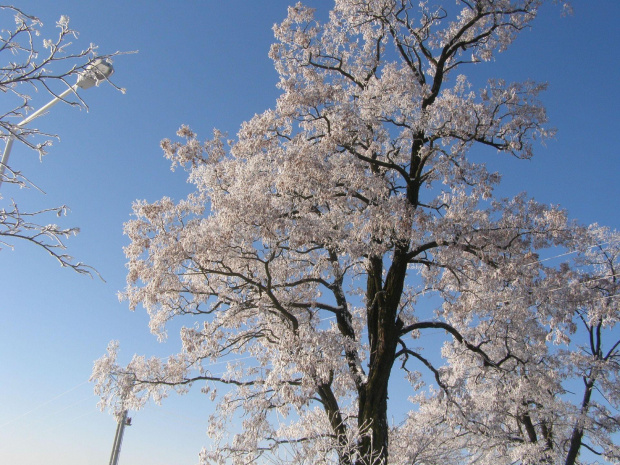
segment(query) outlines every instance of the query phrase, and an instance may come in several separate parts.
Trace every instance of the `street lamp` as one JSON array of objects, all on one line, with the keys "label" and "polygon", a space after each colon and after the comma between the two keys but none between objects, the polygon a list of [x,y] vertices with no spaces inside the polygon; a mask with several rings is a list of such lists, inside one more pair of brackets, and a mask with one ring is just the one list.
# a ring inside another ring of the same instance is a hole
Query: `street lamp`
[{"label": "street lamp", "polygon": [[[82,73],[78,74],[78,78],[76,84],[67,89],[45,105],[26,118],[14,127],[21,128],[37,117],[44,113],[57,103],[62,100],[70,94],[76,92],[78,88],[87,89],[110,77],[114,71],[113,67],[110,61],[106,59],[96,59],[90,63]],[[0,186],[2,184],[5,170],[7,166],[13,142],[16,136],[12,132],[7,141],[0,164]]]}]

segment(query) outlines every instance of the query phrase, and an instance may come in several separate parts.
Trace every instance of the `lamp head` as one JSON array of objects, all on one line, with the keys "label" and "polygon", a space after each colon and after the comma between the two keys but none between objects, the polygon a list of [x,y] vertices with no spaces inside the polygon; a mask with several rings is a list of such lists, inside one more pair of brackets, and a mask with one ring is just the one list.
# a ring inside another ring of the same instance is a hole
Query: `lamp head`
[{"label": "lamp head", "polygon": [[95,59],[89,64],[83,72],[78,75],[77,86],[83,89],[87,89],[96,85],[110,77],[114,71],[112,64],[108,59]]}]

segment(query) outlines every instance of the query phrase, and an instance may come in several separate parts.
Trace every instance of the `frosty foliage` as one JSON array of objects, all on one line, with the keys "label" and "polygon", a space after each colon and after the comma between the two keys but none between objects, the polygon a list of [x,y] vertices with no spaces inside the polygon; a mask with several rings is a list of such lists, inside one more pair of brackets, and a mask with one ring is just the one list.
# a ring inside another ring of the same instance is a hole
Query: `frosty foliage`
[{"label": "frosty foliage", "polygon": [[[203,144],[188,127],[181,127],[178,141],[164,140],[161,147],[174,166],[185,166],[197,191],[182,201],[135,202],[133,219],[127,223],[128,286],[123,294],[132,309],[142,306],[150,313],[151,332],[164,339],[169,320],[192,315],[196,323],[181,329],[182,351],[166,360],[136,356],[125,366],[119,364],[115,342],[95,365],[93,376],[102,406],[117,411],[140,408],[150,399],[159,402],[173,390],[183,393],[194,384],[218,404],[209,429],[213,447],[201,451],[201,463],[395,464],[520,463],[575,463],[583,447],[617,461],[618,397],[618,233],[596,226],[588,228],[571,223],[560,208],[537,203],[523,194],[507,200],[493,196],[500,176],[471,159],[471,147],[482,145],[522,159],[532,156],[532,139],[549,137],[544,110],[536,98],[544,85],[491,80],[483,90],[473,90],[464,72],[471,63],[492,60],[493,54],[505,49],[534,18],[542,1],[514,0],[457,1],[446,7],[403,0],[337,0],[326,25],[317,23],[311,10],[298,3],[274,30],[278,42],[270,49],[283,89],[275,107],[243,124],[235,141],[226,141],[220,132]],[[410,382],[411,411],[394,424],[388,423],[388,383],[402,377]],[[428,330],[445,332],[449,339],[442,350],[420,347]],[[556,268],[539,257],[568,250],[570,261]],[[218,361],[229,362],[223,374],[211,365]]]},{"label": "frosty foliage", "polygon": [[[39,157],[44,156],[56,135],[40,131],[33,120],[27,124],[27,118],[33,115],[32,94],[38,92],[49,95],[50,100],[55,98],[74,85],[78,75],[91,72],[89,68],[95,60],[110,58],[121,53],[98,55],[94,43],[83,49],[75,49],[71,41],[78,38],[78,33],[70,27],[68,16],[61,16],[56,23],[57,30],[54,38],[42,38],[43,23],[36,17],[28,14],[16,7],[0,5],[0,92],[4,95],[0,112],[0,137],[3,153],[15,141],[25,145],[37,153]],[[66,228],[47,222],[67,214],[68,209],[65,205],[33,211],[23,211],[16,201],[0,194],[0,200],[5,200],[0,207],[0,250],[5,247],[13,248],[16,242],[22,241],[39,246],[53,257],[63,266],[68,267],[79,273],[90,274],[97,273],[92,268],[74,260],[66,251],[65,240],[78,233],[80,228]],[[35,187],[25,174],[9,164],[8,157],[2,156],[0,163],[0,184],[15,184],[22,188]],[[85,101],[74,91],[69,98],[63,99],[63,103],[88,109]],[[111,84],[119,90],[125,91]]]}]

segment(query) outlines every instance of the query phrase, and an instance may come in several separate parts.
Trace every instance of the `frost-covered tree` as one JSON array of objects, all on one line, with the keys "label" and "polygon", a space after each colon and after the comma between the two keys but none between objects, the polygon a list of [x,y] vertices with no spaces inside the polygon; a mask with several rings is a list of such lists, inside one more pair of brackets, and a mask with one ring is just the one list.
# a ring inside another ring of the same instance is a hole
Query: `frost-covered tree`
[{"label": "frost-covered tree", "polygon": [[[585,314],[552,292],[553,280],[580,293],[578,271],[545,269],[538,258],[542,250],[573,249],[589,230],[570,223],[561,209],[540,204],[522,195],[507,200],[493,196],[500,177],[472,158],[472,147],[487,147],[517,158],[532,157],[532,140],[549,136],[545,111],[536,98],[544,85],[493,80],[476,92],[463,71],[505,49],[534,18],[542,0],[461,0],[444,7],[405,0],[338,0],[324,25],[302,4],[290,8],[285,22],[274,27],[277,42],[271,49],[282,91],[275,107],[243,124],[236,140],[228,141],[219,133],[203,144],[187,126],[177,133],[184,141],[162,141],[163,150],[174,166],[185,166],[197,191],[182,201],[136,202],[133,219],[127,223],[128,286],[123,294],[133,309],[142,304],[150,314],[152,332],[164,339],[168,322],[179,317],[193,317],[196,322],[181,329],[182,351],[165,360],[135,356],[126,367],[119,364],[115,342],[95,365],[92,377],[104,405],[115,411],[141,408],[149,398],[159,402],[172,390],[185,393],[194,383],[218,402],[209,431],[215,447],[201,453],[203,463],[254,463],[264,456],[292,463],[380,464],[461,463],[478,459],[485,440],[493,450],[509,449],[516,463],[542,463],[550,457],[544,448],[524,448],[472,430],[475,411],[466,383],[476,369],[489,388],[477,388],[488,402],[523,402],[520,396],[506,397],[500,384],[519,366],[546,377],[532,380],[562,403],[560,351],[553,348],[554,338],[569,338],[573,319]],[[398,425],[388,423],[389,385],[403,378],[411,383],[410,392],[420,405]],[[425,332],[443,332],[449,339],[442,353],[425,346]],[[498,411],[488,428],[505,428],[509,419]],[[544,370],[532,361],[540,352],[554,361]],[[223,374],[210,367],[215,361],[229,361]],[[434,388],[424,388],[425,374],[434,379]],[[509,344],[502,323],[517,340]],[[232,434],[238,419],[242,432]]]},{"label": "frost-covered tree", "polygon": [[[604,458],[613,463],[620,461],[620,449],[617,439],[620,428],[620,335],[616,327],[620,316],[619,297],[620,238],[618,234],[595,225],[576,236],[571,263],[564,263],[556,269],[546,267],[539,261],[531,262],[529,273],[522,273],[516,281],[488,283],[486,277],[468,288],[469,298],[443,305],[447,315],[462,305],[475,309],[476,324],[454,322],[468,341],[482,347],[493,360],[503,360],[501,364],[483,364],[457,344],[446,344],[443,352],[449,363],[443,368],[438,382],[446,396],[420,396],[421,410],[411,414],[401,429],[400,435],[406,437],[423,425],[442,425],[434,438],[448,445],[448,449],[470,454],[470,461],[481,464],[546,463],[570,465],[589,462],[580,459],[579,453],[585,449],[594,460]],[[402,440],[398,454],[408,456],[419,453],[417,444]]]},{"label": "frost-covered tree", "polygon": [[[36,126],[36,122],[24,123],[33,112],[31,95],[33,91],[49,94],[50,99],[58,97],[65,91],[72,88],[79,76],[83,79],[99,79],[100,75],[93,75],[93,66],[99,60],[108,59],[119,52],[108,55],[97,55],[95,45],[91,44],[85,49],[73,51],[71,40],[77,38],[77,32],[69,27],[69,18],[63,15],[56,24],[58,30],[55,38],[44,38],[40,36],[43,23],[36,17],[25,13],[17,7],[0,5],[0,90],[3,95],[3,105],[0,111],[0,137],[3,153],[15,141],[26,145],[42,158],[55,135],[42,132]],[[0,207],[0,246],[13,247],[16,241],[23,240],[41,247],[58,260],[62,266],[68,266],[80,273],[91,273],[90,267],[77,263],[65,252],[65,239],[77,233],[79,228],[66,228],[53,224],[44,224],[48,217],[63,216],[68,210],[66,206],[46,208],[34,212],[22,210],[13,198]],[[33,183],[21,172],[10,165],[4,155],[0,164],[0,183],[6,191],[6,184],[16,184],[22,187],[32,187]],[[84,101],[75,90],[61,100],[66,104],[87,108]],[[0,199],[9,200],[0,193]]]}]

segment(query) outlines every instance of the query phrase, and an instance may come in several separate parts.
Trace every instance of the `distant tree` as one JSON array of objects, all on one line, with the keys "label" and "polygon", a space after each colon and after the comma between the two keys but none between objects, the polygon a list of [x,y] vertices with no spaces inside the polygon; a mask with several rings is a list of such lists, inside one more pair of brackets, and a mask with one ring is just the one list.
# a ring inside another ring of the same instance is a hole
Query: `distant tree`
[{"label": "distant tree", "polygon": [[[545,268],[539,254],[545,250],[575,250],[589,258],[589,245],[617,242],[609,231],[592,243],[593,231],[569,222],[561,209],[540,204],[521,195],[506,200],[493,196],[500,177],[473,159],[472,147],[486,147],[519,158],[532,157],[532,139],[547,137],[546,114],[537,97],[544,85],[493,80],[477,93],[461,71],[504,50],[535,17],[542,0],[462,0],[443,7],[403,0],[337,0],[326,24],[315,21],[312,10],[297,4],[274,30],[278,41],[271,49],[283,92],[275,107],[243,124],[236,140],[227,142],[221,134],[202,144],[187,126],[177,133],[185,142],[162,141],[162,148],[172,164],[186,167],[197,191],[182,201],[137,202],[125,230],[132,243],[124,250],[129,260],[128,286],[124,294],[133,309],[142,304],[150,314],[152,332],[164,339],[169,320],[194,316],[195,324],[181,329],[182,351],[166,360],[135,356],[126,367],[118,363],[116,342],[95,365],[92,378],[103,405],[117,411],[140,408],[150,399],[160,402],[172,389],[182,393],[198,382],[205,393],[220,399],[209,430],[215,446],[201,453],[203,463],[253,463],[261,457],[293,463],[386,464],[475,463],[482,455],[488,464],[494,455],[509,463],[564,463],[563,452],[586,445],[585,436],[596,430],[596,451],[614,455],[611,436],[617,429],[617,415],[591,403],[562,410],[576,416],[561,427],[553,418],[555,430],[581,437],[547,447],[544,422],[532,423],[536,436],[529,436],[527,416],[547,410],[546,399],[568,403],[564,381],[606,363],[617,368],[617,344],[609,347],[606,361],[584,356],[582,366],[569,373],[554,340],[567,344],[574,357],[580,356],[570,337],[575,320],[585,319],[595,339],[599,328],[613,328],[619,315],[613,296],[600,324],[589,316],[596,284],[576,268]],[[388,399],[388,388],[401,375],[411,383],[415,403],[403,423],[389,425],[387,408],[398,399]],[[609,408],[617,407],[618,389],[614,375],[595,375],[607,388]],[[449,339],[441,352],[425,342],[427,331],[445,333]],[[484,401],[485,429],[475,430],[477,401]],[[606,413],[606,426],[584,422]],[[210,367],[216,361],[229,362],[223,373]],[[243,432],[227,433],[237,417]],[[615,280],[615,274],[599,270],[601,279]],[[425,372],[434,378],[434,387],[424,385]],[[520,397],[518,382],[532,383]],[[554,287],[575,291],[574,299]]]},{"label": "distant tree", "polygon": [[[44,133],[31,123],[23,124],[32,112],[31,93],[42,91],[54,98],[59,97],[64,91],[73,87],[77,79],[95,78],[94,67],[99,61],[120,54],[97,55],[95,45],[91,44],[85,50],[71,51],[71,41],[78,33],[69,27],[69,18],[63,15],[57,23],[58,33],[55,39],[40,38],[42,23],[37,17],[28,15],[15,6],[0,6],[0,20],[4,27],[0,33],[0,91],[5,95],[0,116],[0,137],[3,151],[15,141],[22,143],[38,153],[40,157],[44,156],[55,135]],[[78,232],[79,228],[64,228],[54,224],[44,224],[45,218],[52,214],[56,216],[65,215],[68,209],[65,205],[32,212],[22,211],[14,199],[0,208],[0,245],[13,247],[16,240],[24,240],[41,247],[58,260],[62,266],[67,266],[80,273],[90,274],[93,269],[73,260],[65,251],[65,239]],[[0,184],[17,184],[21,187],[35,186],[24,174],[13,168],[5,159],[0,164]],[[74,91],[62,99],[62,103],[87,108],[86,102]],[[0,198],[4,197],[0,190]]]}]

